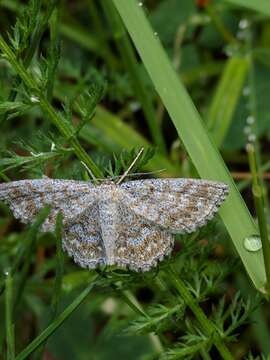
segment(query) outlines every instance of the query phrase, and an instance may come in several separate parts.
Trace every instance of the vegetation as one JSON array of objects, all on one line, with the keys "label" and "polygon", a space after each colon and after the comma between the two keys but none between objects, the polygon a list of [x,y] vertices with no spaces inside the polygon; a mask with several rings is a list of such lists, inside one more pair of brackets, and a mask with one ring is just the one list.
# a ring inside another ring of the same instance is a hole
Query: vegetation
[{"label": "vegetation", "polygon": [[230,194],[216,218],[199,231],[190,235],[176,236],[174,254],[150,272],[140,273],[113,268],[90,271],[79,268],[61,249],[62,217],[58,215],[55,233],[43,233],[39,230],[51,210],[45,206],[30,227],[20,224],[4,204],[0,205],[0,358],[11,360],[35,359],[141,359],[270,359],[269,322],[270,267],[268,182],[269,178],[270,103],[268,98],[270,82],[270,3],[265,0],[131,0],[31,1],[1,0],[0,5],[0,125],[0,176],[2,182],[43,177],[92,181],[122,176],[136,157],[138,158],[126,179],[152,177],[198,177],[222,181],[230,186]]}]

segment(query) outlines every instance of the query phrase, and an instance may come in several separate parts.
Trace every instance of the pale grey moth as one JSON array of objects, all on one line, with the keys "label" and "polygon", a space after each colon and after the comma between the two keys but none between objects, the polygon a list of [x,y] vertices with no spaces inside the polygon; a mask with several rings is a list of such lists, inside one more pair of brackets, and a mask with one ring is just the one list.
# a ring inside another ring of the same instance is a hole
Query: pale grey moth
[{"label": "pale grey moth", "polygon": [[66,180],[56,180],[48,179],[15,181],[0,184],[0,200],[6,203],[12,210],[15,217],[26,223],[31,223],[40,210],[46,205],[51,205],[51,213],[43,225],[42,231],[54,231],[56,215],[61,210],[63,217],[63,247],[67,252],[80,266],[92,269],[100,265],[116,265],[129,268],[136,271],[147,271],[171,252],[174,243],[173,234],[184,233],[190,233],[202,226],[213,217],[228,193],[228,186],[223,183],[205,180],[176,178],[174,179],[151,179],[130,181],[120,184],[105,182],[95,186],[89,182]]}]

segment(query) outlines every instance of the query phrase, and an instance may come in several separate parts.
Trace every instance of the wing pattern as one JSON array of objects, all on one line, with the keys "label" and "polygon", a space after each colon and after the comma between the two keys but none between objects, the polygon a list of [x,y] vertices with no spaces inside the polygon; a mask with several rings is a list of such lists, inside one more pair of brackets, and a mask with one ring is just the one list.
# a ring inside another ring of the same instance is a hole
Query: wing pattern
[{"label": "wing pattern", "polygon": [[117,239],[115,239],[115,249],[114,251],[115,263],[121,266],[127,266],[131,269],[137,271],[147,271],[152,267],[157,265],[157,262],[162,260],[167,255],[169,255],[173,247],[173,236],[167,231],[162,229],[158,226],[152,224],[144,218],[133,212],[127,207],[119,203],[118,212],[119,219],[124,219],[124,221],[120,221],[118,225]]},{"label": "wing pattern", "polygon": [[85,182],[66,180],[39,179],[35,180],[28,180],[16,181],[8,183],[0,183],[0,200],[6,203],[14,213],[14,216],[24,223],[31,223],[42,208],[47,205],[51,205],[51,211],[42,228],[43,231],[51,231],[54,229],[56,216],[59,211],[63,213],[64,222],[68,219],[78,216],[83,210],[90,206],[94,199],[93,185],[89,182]]},{"label": "wing pattern", "polygon": [[225,198],[228,192],[228,188],[225,184],[217,182],[203,180],[189,179],[149,179],[149,180],[125,182],[120,187],[124,190],[122,202],[131,210],[147,219],[151,222],[174,233],[189,233],[206,224],[206,222],[212,218]]}]

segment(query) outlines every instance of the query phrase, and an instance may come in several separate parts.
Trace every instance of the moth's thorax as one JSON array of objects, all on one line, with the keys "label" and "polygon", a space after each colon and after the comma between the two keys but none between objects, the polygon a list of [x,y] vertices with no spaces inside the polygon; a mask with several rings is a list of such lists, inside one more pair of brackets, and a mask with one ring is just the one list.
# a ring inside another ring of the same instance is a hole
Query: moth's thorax
[{"label": "moth's thorax", "polygon": [[117,201],[119,196],[120,191],[119,187],[115,184],[111,182],[109,182],[98,186],[97,188],[99,196],[99,201]]}]

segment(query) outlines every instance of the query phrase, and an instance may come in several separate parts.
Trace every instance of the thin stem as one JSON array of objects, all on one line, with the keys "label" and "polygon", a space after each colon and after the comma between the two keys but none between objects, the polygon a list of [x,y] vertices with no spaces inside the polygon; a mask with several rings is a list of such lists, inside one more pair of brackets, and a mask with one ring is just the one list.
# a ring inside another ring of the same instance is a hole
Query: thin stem
[{"label": "thin stem", "polygon": [[14,360],[15,358],[15,347],[14,330],[14,326],[12,316],[13,310],[12,312],[13,304],[13,280],[11,275],[8,271],[6,275],[5,288],[6,288],[5,295],[5,303],[6,325],[6,330],[7,352],[7,360]]},{"label": "thin stem", "polygon": [[55,272],[56,272],[53,292],[51,304],[51,309],[52,319],[54,319],[55,318],[58,311],[58,308],[61,294],[62,282],[63,275],[64,271],[64,257],[62,247],[62,235],[63,219],[63,215],[59,212],[56,219],[56,227],[55,231],[56,245],[56,268]]},{"label": "thin stem", "polygon": [[212,323],[207,317],[202,310],[187,288],[184,282],[177,276],[172,267],[169,267],[167,271],[170,278],[176,289],[187,305],[191,310],[195,316],[208,337],[213,339],[213,342],[223,359],[228,360],[233,360],[233,357],[220,336],[215,327]]},{"label": "thin stem", "polygon": [[216,10],[212,5],[208,5],[206,8],[206,10],[210,17],[214,25],[219,32],[223,38],[227,43],[237,43],[237,40],[233,35],[225,26],[222,20],[218,14]]},{"label": "thin stem", "polygon": [[137,161],[139,157],[140,157],[144,150],[144,148],[141,148],[141,149],[138,153],[137,155],[128,168],[116,183],[116,185],[119,185],[125,178],[133,167]]},{"label": "thin stem", "polygon": [[154,143],[158,148],[161,153],[166,154],[166,147],[162,132],[157,120],[154,108],[148,90],[143,82],[136,57],[135,51],[134,51],[129,38],[120,18],[111,0],[102,0],[101,2],[108,21],[112,28],[114,37],[118,50],[129,73],[135,94],[140,102],[152,137]]},{"label": "thin stem", "polygon": [[[136,298],[132,293],[131,291],[127,290],[120,292],[121,296],[128,305],[140,315],[144,316],[144,317],[148,318],[148,317],[147,313],[145,313],[142,307]],[[162,353],[164,349],[158,335],[154,333],[150,333],[149,336],[151,343],[152,341],[153,346],[157,353]]]},{"label": "thin stem", "polygon": [[268,234],[267,223],[264,208],[264,202],[263,189],[261,185],[260,185],[257,168],[257,163],[255,153],[255,147],[251,144],[247,144],[247,150],[249,161],[250,168],[252,175],[252,183],[253,181],[252,190],[256,211],[258,219],[259,228],[262,244],[263,253],[265,270],[266,274],[266,289],[269,294],[270,290],[270,244]]},{"label": "thin stem", "polygon": [[86,287],[81,293],[53,322],[38,336],[34,340],[17,356],[15,360],[23,360],[30,357],[28,356],[34,351],[50,336],[59,328],[62,324],[78,307],[86,298],[88,296],[96,282],[97,278],[96,276],[91,284]]},{"label": "thin stem", "polygon": [[72,127],[59,115],[39,89],[37,84],[33,77],[28,73],[22,63],[19,62],[16,58],[16,56],[2,37],[0,35],[0,48],[7,60],[8,60],[29,90],[37,96],[41,108],[48,116],[61,133],[69,142],[72,146],[77,157],[86,164],[97,178],[102,178],[103,176],[101,171],[82,147],[76,137],[72,136],[74,135]]}]

